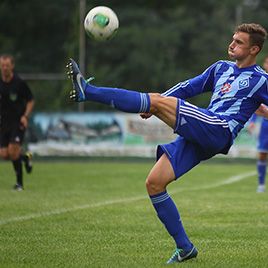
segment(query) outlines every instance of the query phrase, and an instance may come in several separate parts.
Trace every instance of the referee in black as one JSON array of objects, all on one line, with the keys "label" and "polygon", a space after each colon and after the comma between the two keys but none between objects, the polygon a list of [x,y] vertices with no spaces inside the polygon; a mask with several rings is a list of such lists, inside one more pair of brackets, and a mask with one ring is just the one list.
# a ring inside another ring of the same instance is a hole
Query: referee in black
[{"label": "referee in black", "polygon": [[27,85],[14,71],[15,63],[12,55],[2,55],[0,58],[0,69],[1,73],[0,84],[0,155],[3,159],[12,161],[16,176],[16,182],[14,189],[19,191],[23,190],[23,176],[22,163],[24,163],[27,173],[32,171],[31,157],[32,157],[30,153],[23,154],[21,148],[25,131],[28,125],[28,119],[33,109],[34,103],[32,92]]}]

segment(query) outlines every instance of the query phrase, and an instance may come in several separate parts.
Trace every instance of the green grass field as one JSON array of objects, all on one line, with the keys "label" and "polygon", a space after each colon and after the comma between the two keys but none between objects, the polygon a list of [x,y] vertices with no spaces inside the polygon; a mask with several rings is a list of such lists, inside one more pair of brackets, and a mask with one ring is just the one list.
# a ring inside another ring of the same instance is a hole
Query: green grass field
[{"label": "green grass field", "polygon": [[[25,192],[16,192],[10,189],[14,183],[14,176],[10,163],[0,162],[0,267],[166,267],[165,262],[174,251],[174,244],[159,221],[146,194],[144,180],[154,162],[135,163],[85,161],[83,162],[36,162],[33,173],[25,178]],[[170,186],[169,190],[178,206],[186,229],[191,239],[199,250],[198,258],[178,265],[186,267],[268,267],[268,193],[256,194],[255,164],[225,164],[208,162],[199,166]]]}]

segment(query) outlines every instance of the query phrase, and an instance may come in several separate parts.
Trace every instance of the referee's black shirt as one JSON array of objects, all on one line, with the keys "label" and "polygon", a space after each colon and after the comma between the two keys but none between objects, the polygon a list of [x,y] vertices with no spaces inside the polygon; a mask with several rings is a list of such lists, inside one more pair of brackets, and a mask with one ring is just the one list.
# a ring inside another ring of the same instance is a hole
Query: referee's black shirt
[{"label": "referee's black shirt", "polygon": [[25,111],[27,102],[32,101],[33,97],[32,93],[28,86],[18,75],[14,74],[14,75],[11,81],[7,83],[0,79],[0,127],[3,128],[19,123],[21,117]]}]

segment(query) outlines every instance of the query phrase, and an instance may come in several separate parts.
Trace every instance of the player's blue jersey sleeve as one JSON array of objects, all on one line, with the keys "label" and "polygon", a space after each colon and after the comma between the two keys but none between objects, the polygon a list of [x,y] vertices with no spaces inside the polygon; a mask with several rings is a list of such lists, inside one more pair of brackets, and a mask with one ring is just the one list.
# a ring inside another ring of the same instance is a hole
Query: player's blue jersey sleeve
[{"label": "player's blue jersey sleeve", "polygon": [[209,67],[201,74],[193,78],[177,84],[165,92],[160,95],[165,96],[171,96],[183,99],[186,99],[207,91],[212,91],[213,89],[213,85],[215,73],[215,68],[216,70],[217,62]]},{"label": "player's blue jersey sleeve", "polygon": [[268,77],[266,74],[266,80],[264,84],[263,82],[263,84],[260,91],[260,102],[266,105],[267,107],[268,105]]}]

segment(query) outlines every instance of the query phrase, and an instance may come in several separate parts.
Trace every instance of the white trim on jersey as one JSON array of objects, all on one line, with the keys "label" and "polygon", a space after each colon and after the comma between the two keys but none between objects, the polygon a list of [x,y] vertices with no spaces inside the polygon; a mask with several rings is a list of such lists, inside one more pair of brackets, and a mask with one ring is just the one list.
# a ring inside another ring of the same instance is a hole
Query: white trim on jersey
[{"label": "white trim on jersey", "polygon": [[256,71],[262,74],[266,74],[267,76],[267,72],[259,66],[257,66],[253,69]]},{"label": "white trim on jersey", "polygon": [[160,95],[164,96],[168,96],[178,89],[179,88],[183,88],[189,85],[189,80],[187,80],[183,82],[180,82],[163,93]]},{"label": "white trim on jersey", "polygon": [[[187,110],[190,111],[197,113],[206,118],[209,120],[213,120],[224,123],[226,122],[227,124],[227,121],[223,119],[219,119],[216,115],[214,116],[207,115],[207,114],[200,111],[196,109],[190,108],[192,107],[181,106],[180,108],[184,109],[186,112]],[[187,104],[188,106],[188,103]]]},{"label": "white trim on jersey", "polygon": [[216,117],[218,116],[210,116],[198,110],[190,108],[191,107],[180,106],[179,111],[179,113],[185,115],[199,120],[206,123],[214,125],[221,125],[225,128],[229,128],[229,126],[226,120],[222,120],[218,118]]},{"label": "white trim on jersey", "polygon": [[140,113],[145,112],[146,112],[148,104],[147,102],[147,98],[145,93],[140,93],[141,102],[141,106],[139,111]]}]

